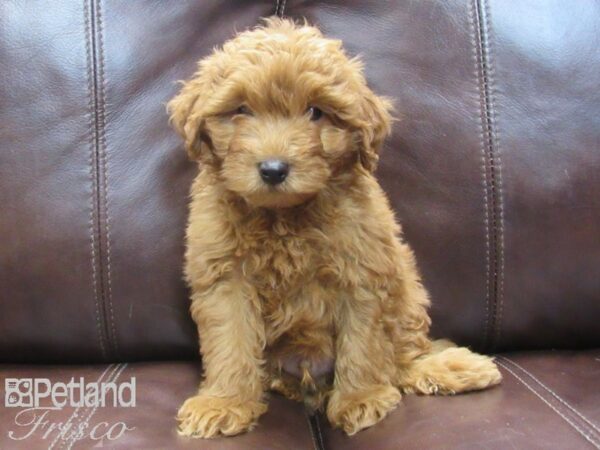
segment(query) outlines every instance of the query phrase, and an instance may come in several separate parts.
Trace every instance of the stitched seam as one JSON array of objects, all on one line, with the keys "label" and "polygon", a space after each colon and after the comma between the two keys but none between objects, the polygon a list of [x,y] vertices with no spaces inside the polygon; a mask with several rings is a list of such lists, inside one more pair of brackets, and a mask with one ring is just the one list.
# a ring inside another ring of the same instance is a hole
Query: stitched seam
[{"label": "stitched seam", "polygon": [[99,128],[98,132],[99,142],[99,147],[102,157],[103,181],[103,202],[105,221],[106,251],[106,265],[107,301],[110,317],[110,327],[112,334],[112,342],[115,354],[118,354],[118,347],[114,316],[112,289],[111,260],[110,214],[108,204],[108,160],[106,134],[106,117],[105,113],[106,99],[106,82],[104,70],[105,63],[104,56],[104,38],[103,40],[104,28],[102,10],[102,0],[98,0],[97,5],[98,37],[98,59],[99,97],[98,110]]},{"label": "stitched seam", "polygon": [[499,244],[503,228],[500,222],[500,205],[498,183],[499,160],[495,150],[496,139],[495,134],[495,117],[493,109],[493,101],[491,97],[492,85],[490,62],[490,57],[488,17],[485,8],[485,0],[475,0],[474,5],[477,20],[478,56],[479,69],[478,76],[482,114],[482,125],[484,141],[484,161],[486,174],[487,194],[489,198],[487,205],[488,214],[488,228],[489,250],[490,255],[488,263],[488,299],[486,307],[486,314],[484,336],[484,348],[495,349],[496,331],[498,327],[498,293],[499,281],[501,277],[499,267],[503,265],[501,251],[504,246]]},{"label": "stitched seam", "polygon": [[477,94],[479,98],[479,119],[481,123],[481,127],[479,135],[480,139],[480,153],[483,190],[485,253],[485,304],[483,334],[483,347],[487,345],[490,310],[490,276],[491,256],[489,206],[488,200],[489,192],[489,184],[487,172],[487,160],[486,143],[487,123],[485,119],[486,115],[484,95],[484,84],[482,70],[483,70],[481,40],[477,7],[477,0],[473,0],[471,9],[469,15],[469,24],[471,28],[471,38],[473,50],[473,57],[475,64],[475,77],[477,85]]},{"label": "stitched seam", "polygon": [[87,67],[89,122],[89,138],[90,154],[89,158],[90,176],[92,191],[91,206],[89,216],[92,276],[92,281],[96,314],[96,326],[99,339],[102,357],[107,359],[107,352],[105,344],[105,337],[103,331],[103,323],[101,311],[98,284],[98,276],[96,265],[99,260],[99,256],[96,252],[97,243],[96,238],[97,208],[96,202],[97,196],[97,183],[96,140],[96,132],[94,108],[95,102],[95,93],[92,69],[93,65],[92,44],[93,27],[91,19],[90,4],[88,0],[84,0],[83,4],[84,8],[84,16],[86,40],[86,51]]},{"label": "stitched seam", "polygon": [[485,0],[477,0],[477,13],[479,33],[479,43],[481,51],[480,55],[482,88],[483,110],[485,157],[486,171],[489,171],[488,186],[489,201],[488,206],[491,220],[489,223],[488,234],[490,241],[490,262],[488,277],[490,280],[490,294],[488,302],[488,312],[485,344],[487,349],[493,349],[493,344],[492,339],[496,310],[496,279],[497,275],[496,234],[497,224],[495,210],[496,210],[495,191],[495,171],[493,155],[493,142],[491,129],[492,125],[490,111],[487,42],[486,30],[482,14],[480,2]]},{"label": "stitched seam", "polygon": [[[72,438],[77,428],[82,423],[84,413],[91,408],[89,407],[83,406],[81,407],[77,407],[65,424],[63,428],[51,445],[47,450],[52,450],[52,446],[59,440],[57,450],[63,449],[64,445],[68,445]],[[97,383],[103,382],[105,375],[110,371],[107,380],[109,383],[118,368],[118,365],[109,364],[106,368],[96,380]],[[72,419],[74,421],[71,423],[70,423]],[[68,427],[67,425],[73,425]]]},{"label": "stitched seam", "polygon": [[[82,414],[81,419],[79,422],[77,432],[73,433],[73,437],[68,443],[66,450],[71,450],[77,441],[86,434],[81,432],[85,429],[89,428],[89,422],[96,412],[98,405],[95,405],[84,420]],[[123,372],[127,366],[126,362],[125,364],[119,364],[108,379],[108,383],[116,382]]]},{"label": "stitched seam", "polygon": [[305,416],[307,421],[309,430],[311,437],[314,449],[316,450],[320,450],[320,449],[318,445],[317,440],[310,417],[308,412],[305,408],[304,410]]},{"label": "stitched seam", "polygon": [[[66,432],[69,428],[72,421],[77,417],[78,417],[78,413],[82,407],[78,406],[75,409],[64,424],[63,427],[51,443],[48,448],[48,450],[52,450],[55,444],[60,440],[61,441],[59,449],[63,444],[63,438],[62,429]],[[98,383],[102,381],[104,377],[112,366],[110,363],[100,375],[96,381]]]},{"label": "stitched seam", "polygon": [[277,0],[276,2],[275,11],[275,15],[279,16],[277,17],[283,18],[287,0]]},{"label": "stitched seam", "polygon": [[497,114],[495,90],[495,68],[492,63],[493,59],[493,45],[490,41],[490,36],[494,36],[491,19],[491,9],[490,2],[482,0],[484,6],[483,10],[485,19],[486,33],[486,48],[488,67],[488,91],[490,120],[491,142],[490,150],[494,168],[496,192],[494,196],[496,209],[494,213],[497,219],[496,234],[496,267],[497,271],[495,304],[496,304],[494,325],[495,335],[492,341],[493,347],[498,345],[501,335],[503,310],[504,290],[504,206],[503,193],[502,164],[499,129],[496,119]]},{"label": "stitched seam", "polygon": [[561,403],[577,415],[583,420],[591,427],[598,432],[600,432],[599,428],[585,416],[573,407],[550,388],[543,383],[536,377],[522,366],[510,359],[506,357],[499,357],[504,361],[510,363],[518,368],[526,374],[548,392],[553,396]]},{"label": "stitched seam", "polygon": [[600,449],[600,444],[597,442],[589,435],[582,430],[573,422],[567,417],[563,414],[540,394],[535,390],[526,382],[513,371],[500,361],[496,360],[496,362],[506,370],[542,401],[562,418],[577,431],[587,440],[595,446],[595,447]]},{"label": "stitched seam", "polygon": [[96,189],[95,193],[96,209],[96,225],[98,236],[97,246],[98,262],[98,275],[100,290],[99,296],[100,300],[100,310],[102,314],[103,330],[106,342],[105,359],[109,359],[111,355],[115,353],[115,346],[112,334],[114,330],[114,320],[109,322],[109,315],[114,319],[112,308],[112,301],[107,305],[107,298],[111,289],[110,282],[110,275],[106,271],[111,269],[109,263],[105,268],[104,260],[109,256],[105,253],[110,250],[103,239],[108,242],[106,218],[103,225],[103,218],[106,213],[105,182],[106,169],[105,165],[106,157],[103,151],[104,118],[103,69],[103,63],[100,52],[102,52],[100,39],[102,32],[98,29],[99,25],[98,20],[99,6],[96,0],[91,0],[89,4],[90,18],[90,38],[92,75],[93,110],[92,108],[94,135],[93,144],[95,161]]},{"label": "stitched seam", "polygon": [[319,416],[318,414],[315,414],[315,426],[318,433],[319,440],[320,446],[321,449],[325,449],[324,441],[322,435]]},{"label": "stitched seam", "polygon": [[[70,450],[73,446],[81,437],[85,435],[84,430],[89,427],[88,422],[95,413],[98,407],[97,405],[93,407],[87,407],[82,413],[73,433],[69,437],[70,439],[65,440],[64,443],[67,444],[66,450]],[[107,383],[117,382],[116,381],[127,366],[127,364],[118,364],[112,371],[107,380]],[[87,417],[83,418],[87,412]]]}]

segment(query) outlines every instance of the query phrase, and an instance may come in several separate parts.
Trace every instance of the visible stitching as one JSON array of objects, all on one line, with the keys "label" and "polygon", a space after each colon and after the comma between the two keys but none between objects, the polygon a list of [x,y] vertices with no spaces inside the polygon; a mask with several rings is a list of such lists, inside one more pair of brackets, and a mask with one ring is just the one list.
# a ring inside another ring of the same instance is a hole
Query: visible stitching
[{"label": "visible stitching", "polygon": [[[82,407],[78,406],[63,425],[61,430],[66,432],[71,422],[74,418],[78,417],[78,413]],[[60,431],[49,446],[47,450],[52,450],[53,446],[60,440],[63,441],[64,435]],[[105,369],[100,375],[96,381],[97,383],[101,382],[108,371],[111,368],[112,364],[109,364]],[[61,442],[61,447],[64,442]]]},{"label": "visible stitching", "polygon": [[87,70],[89,98],[88,102],[89,112],[89,121],[90,131],[89,135],[90,155],[89,161],[92,192],[91,206],[89,217],[89,223],[91,246],[92,284],[93,284],[94,300],[96,311],[96,326],[103,358],[107,359],[107,353],[104,341],[103,327],[101,320],[101,312],[98,291],[98,277],[96,269],[97,256],[96,251],[96,240],[95,236],[96,232],[95,226],[96,220],[95,214],[96,210],[96,200],[97,184],[95,154],[95,150],[96,130],[94,116],[94,92],[92,68],[93,64],[93,57],[91,47],[91,36],[92,30],[90,12],[90,4],[88,0],[84,0],[84,17],[86,37],[86,44]]},{"label": "visible stitching", "polygon": [[287,0],[277,0],[276,3],[275,11],[275,15],[282,18],[284,16],[284,12]]},{"label": "visible stitching", "polygon": [[[67,444],[67,449],[65,450],[70,450],[83,434],[82,433],[82,429],[84,425],[87,428],[89,421],[96,411],[99,405],[95,405],[92,409],[88,408],[84,412],[81,416],[81,418],[78,423],[75,432],[71,434],[71,440],[66,442]],[[111,383],[116,381],[124,370],[128,364],[118,364],[109,376],[107,382]],[[89,411],[89,413],[85,419],[84,417],[85,413]]]},{"label": "visible stitching", "polygon": [[502,360],[510,363],[520,369],[547,391],[552,395],[561,403],[568,408],[591,426],[595,430],[600,433],[600,429],[592,422],[568,403],[531,373],[523,367],[514,361],[506,357],[500,356]]},{"label": "visible stitching", "polygon": [[[95,405],[90,412],[87,417],[79,422],[77,432],[73,434],[73,439],[69,442],[66,450],[71,450],[72,448],[82,435],[80,434],[82,426],[88,427],[90,419],[94,416],[95,412],[97,411],[98,405]],[[108,382],[115,382],[127,367],[127,363],[123,364],[119,364],[113,374],[111,379],[110,376]]]},{"label": "visible stitching", "polygon": [[496,244],[498,247],[496,255],[497,282],[496,287],[496,297],[495,301],[496,305],[494,327],[495,325],[495,339],[491,342],[498,344],[501,334],[503,309],[504,289],[504,209],[501,152],[499,133],[499,129],[496,119],[495,72],[494,66],[492,63],[493,57],[492,46],[490,43],[490,36],[494,36],[491,19],[491,7],[489,2],[482,0],[484,6],[483,10],[485,18],[486,36],[486,52],[488,56],[488,79],[489,83],[488,87],[490,107],[489,109],[490,117],[490,130],[492,134],[493,148],[490,146],[491,158],[494,163],[494,167],[496,194],[494,197],[496,201],[498,228],[497,226]]},{"label": "visible stitching", "polygon": [[[108,210],[107,179],[108,175],[105,130],[105,105],[106,101],[104,73],[103,27],[101,7],[98,0],[86,1],[86,19],[88,27],[88,61],[89,65],[88,69],[90,96],[90,108],[92,135],[92,156],[95,179],[94,200],[95,214],[92,218],[98,240],[93,244],[98,247],[94,256],[97,260],[98,270],[96,277],[99,281],[99,292],[96,287],[97,310],[100,312],[102,321],[101,329],[106,345],[103,350],[103,355],[106,360],[113,354],[117,353],[116,333],[112,299],[111,263],[110,248],[110,228]],[[106,257],[106,266],[104,263]]]},{"label": "visible stitching", "polygon": [[484,125],[485,164],[486,176],[489,169],[489,178],[486,178],[488,185],[488,192],[489,198],[488,202],[489,218],[491,218],[491,225],[488,221],[488,236],[490,240],[490,255],[488,277],[491,282],[487,285],[491,286],[487,309],[485,346],[491,349],[493,346],[491,339],[492,331],[494,326],[495,308],[496,280],[497,272],[496,263],[497,259],[496,254],[496,231],[497,225],[495,211],[495,188],[493,150],[490,109],[489,96],[489,83],[487,61],[487,56],[486,31],[482,16],[480,0],[476,0],[479,36],[479,43],[481,51],[480,56],[482,88],[481,94],[483,97],[483,116],[482,121]]},{"label": "visible stitching", "polygon": [[536,391],[526,382],[513,371],[500,361],[496,360],[496,362],[515,377],[519,381],[541,400],[561,417],[577,431],[587,440],[591,443],[597,448],[600,448],[600,445],[590,436],[583,431],[556,408]]},{"label": "visible stitching", "polygon": [[[58,450],[62,449],[65,445],[69,445],[70,441],[78,434],[78,428],[82,423],[84,414],[91,408],[86,406],[82,407],[78,407],[71,416],[74,420],[72,427],[65,428],[69,420],[64,426],[64,434],[59,433],[60,443],[56,449]],[[95,382],[102,382],[106,373],[110,370],[108,375],[107,382],[111,382],[115,373],[119,370],[119,365],[114,365],[110,364],[102,373]],[[74,419],[78,417],[78,420]],[[49,450],[51,450],[50,446]]]},{"label": "visible stitching", "polygon": [[469,24],[471,28],[471,41],[473,49],[473,57],[475,64],[475,77],[477,81],[478,94],[479,98],[479,117],[482,125],[480,131],[480,139],[481,167],[483,182],[484,217],[485,255],[485,312],[483,334],[483,347],[487,342],[487,331],[489,327],[490,293],[490,263],[491,259],[490,246],[489,206],[488,202],[489,188],[489,184],[487,174],[487,158],[485,138],[487,123],[485,119],[485,101],[483,98],[485,89],[482,72],[483,65],[480,44],[481,40],[478,22],[477,4],[477,0],[474,0],[469,14]]},{"label": "visible stitching", "polygon": [[476,20],[475,32],[476,36],[476,43],[477,79],[479,83],[482,130],[482,145],[484,156],[484,180],[486,196],[484,203],[487,216],[486,221],[486,314],[484,326],[484,347],[494,349],[500,334],[499,330],[502,311],[504,254],[504,228],[501,171],[501,160],[498,151],[499,138],[495,128],[495,102],[493,92],[493,71],[491,63],[491,52],[489,41],[490,28],[488,24],[489,16],[485,0],[474,0],[473,8]]},{"label": "visible stitching", "polygon": [[318,433],[319,440],[320,446],[321,449],[325,449],[324,441],[322,435],[319,416],[318,414],[315,414],[315,426]]},{"label": "visible stitching", "polygon": [[108,164],[107,145],[105,129],[106,125],[105,109],[106,103],[106,81],[104,71],[104,39],[103,41],[104,28],[102,12],[102,0],[98,0],[97,5],[98,33],[98,65],[99,69],[98,73],[99,79],[100,100],[98,104],[99,130],[99,139],[103,165],[103,201],[105,218],[106,250],[107,268],[106,275],[108,290],[107,297],[110,315],[110,325],[112,332],[112,342],[116,354],[118,354],[118,347],[114,316],[112,297],[111,256],[110,219],[108,204]]},{"label": "visible stitching", "polygon": [[313,444],[314,449],[316,450],[320,450],[314,431],[310,416],[308,412],[305,408],[304,410],[305,415],[308,425],[308,426]]}]

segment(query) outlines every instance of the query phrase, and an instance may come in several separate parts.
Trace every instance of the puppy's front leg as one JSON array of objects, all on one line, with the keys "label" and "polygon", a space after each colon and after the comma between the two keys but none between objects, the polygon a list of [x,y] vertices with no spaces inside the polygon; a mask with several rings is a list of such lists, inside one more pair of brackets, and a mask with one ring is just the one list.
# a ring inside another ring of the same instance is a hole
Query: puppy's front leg
[{"label": "puppy's front leg", "polygon": [[328,402],[327,413],[329,420],[333,425],[341,427],[350,435],[375,424],[397,405],[401,398],[401,394],[392,384],[394,370],[392,343],[387,339],[382,320],[382,302],[377,293],[366,288],[359,288],[340,303],[336,321],[337,334],[335,375],[333,388]]},{"label": "puppy's front leg", "polygon": [[192,297],[192,315],[198,326],[204,371],[204,379],[197,395],[188,399],[179,410],[177,418],[180,423],[179,430],[182,435],[207,438],[219,435],[234,435],[251,429],[260,415],[266,411],[267,407],[263,400],[263,363],[262,356],[265,340],[263,323],[261,318],[259,301],[253,288],[242,280],[235,278],[219,281],[208,288],[194,290]]}]

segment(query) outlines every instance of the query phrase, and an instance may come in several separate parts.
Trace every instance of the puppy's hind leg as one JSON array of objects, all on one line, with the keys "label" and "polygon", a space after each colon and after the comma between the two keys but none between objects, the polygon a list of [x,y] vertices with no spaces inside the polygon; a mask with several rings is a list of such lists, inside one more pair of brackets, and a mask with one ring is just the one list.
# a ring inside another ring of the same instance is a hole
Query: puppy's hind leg
[{"label": "puppy's hind leg", "polygon": [[472,352],[464,347],[457,347],[449,341],[433,341],[430,352],[420,356],[410,364],[399,371],[398,378],[399,387],[406,393],[435,394],[447,395],[456,393],[483,389],[498,384],[501,380],[501,375],[492,358]]},{"label": "puppy's hind leg", "polygon": [[501,375],[492,358],[477,354],[464,347],[458,347],[450,341],[444,340],[431,341],[428,336],[430,319],[427,313],[429,302],[428,295],[420,280],[413,253],[406,245],[402,245],[400,262],[402,269],[402,277],[395,293],[399,299],[395,316],[398,322],[392,333],[395,349],[396,369],[397,367],[396,384],[400,390],[406,393],[437,394],[448,394],[483,389],[501,382]]}]

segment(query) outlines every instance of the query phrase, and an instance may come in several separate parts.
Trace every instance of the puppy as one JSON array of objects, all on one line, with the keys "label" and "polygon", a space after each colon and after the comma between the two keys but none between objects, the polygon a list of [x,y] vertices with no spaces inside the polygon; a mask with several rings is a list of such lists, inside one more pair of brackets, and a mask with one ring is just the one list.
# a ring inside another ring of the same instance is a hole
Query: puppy
[{"label": "puppy", "polygon": [[198,394],[188,399],[178,412],[180,434],[201,437],[232,435],[251,429],[266,410],[265,390],[275,390],[317,409],[326,404],[327,419],[351,435],[378,422],[399,403],[402,393],[449,394],[485,388],[500,382],[501,375],[491,359],[445,341],[429,340],[428,295],[421,282],[413,253],[403,239],[386,196],[373,176],[382,143],[391,130],[390,102],[368,89],[359,60],[346,57],[340,41],[324,38],[317,28],[279,19],[267,19],[264,25],[240,34],[200,62],[197,73],[168,104],[172,124],[182,136],[189,156],[200,163],[200,172],[192,185],[185,268],[185,275],[192,292],[191,314],[198,326],[204,374]]}]

